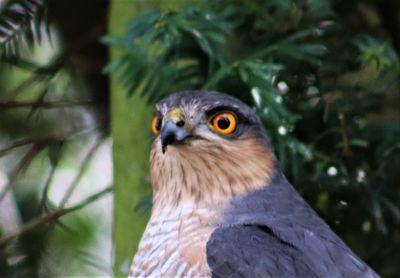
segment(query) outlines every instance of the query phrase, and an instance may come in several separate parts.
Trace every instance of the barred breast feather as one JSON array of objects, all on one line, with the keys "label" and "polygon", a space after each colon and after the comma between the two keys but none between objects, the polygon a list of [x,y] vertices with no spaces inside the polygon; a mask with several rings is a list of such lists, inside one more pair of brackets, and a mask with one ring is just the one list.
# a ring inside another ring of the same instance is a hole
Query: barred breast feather
[{"label": "barred breast feather", "polygon": [[206,253],[206,245],[211,233],[215,228],[213,218],[214,213],[207,208],[196,208],[191,205],[183,205],[178,208],[164,208],[159,211],[153,211],[152,216],[147,226],[134,259],[131,271],[130,270],[129,277],[156,277],[167,276],[172,277],[187,276],[210,277],[210,270],[207,264]]}]

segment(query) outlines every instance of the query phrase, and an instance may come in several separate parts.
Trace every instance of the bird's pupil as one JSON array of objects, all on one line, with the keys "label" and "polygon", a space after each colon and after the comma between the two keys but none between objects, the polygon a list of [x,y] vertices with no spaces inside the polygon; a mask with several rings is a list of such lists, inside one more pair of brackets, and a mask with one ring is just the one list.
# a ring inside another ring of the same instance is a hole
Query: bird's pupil
[{"label": "bird's pupil", "polygon": [[228,128],[230,125],[230,120],[226,117],[220,117],[222,118],[218,119],[217,123],[219,128],[223,130]]},{"label": "bird's pupil", "polygon": [[185,123],[183,120],[178,121],[176,124],[178,127],[183,127]]}]

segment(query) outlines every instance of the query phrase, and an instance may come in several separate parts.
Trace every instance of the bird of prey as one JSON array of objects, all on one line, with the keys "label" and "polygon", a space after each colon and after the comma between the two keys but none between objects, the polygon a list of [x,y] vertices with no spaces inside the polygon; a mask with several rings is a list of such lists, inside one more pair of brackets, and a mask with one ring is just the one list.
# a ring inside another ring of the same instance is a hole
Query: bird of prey
[{"label": "bird of prey", "polygon": [[279,167],[269,139],[259,118],[251,108],[234,97],[219,92],[183,91],[172,95],[160,101],[156,106],[156,115],[151,125],[155,136],[150,155],[150,168],[153,191],[153,205],[151,217],[141,240],[130,271],[129,277],[341,277],[379,277],[373,270],[357,257],[290,185]]}]

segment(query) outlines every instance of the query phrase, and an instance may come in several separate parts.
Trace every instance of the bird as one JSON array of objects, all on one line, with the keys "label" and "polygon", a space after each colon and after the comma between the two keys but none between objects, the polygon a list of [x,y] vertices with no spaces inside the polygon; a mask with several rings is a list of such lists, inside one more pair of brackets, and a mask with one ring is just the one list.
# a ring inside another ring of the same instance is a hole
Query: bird
[{"label": "bird", "polygon": [[254,109],[233,96],[215,91],[182,91],[168,96],[157,103],[151,127],[154,137],[150,153],[150,171],[153,193],[153,204],[150,218],[130,268],[129,277],[380,277],[377,273],[357,256],[306,202],[288,181],[280,168],[268,135]]}]

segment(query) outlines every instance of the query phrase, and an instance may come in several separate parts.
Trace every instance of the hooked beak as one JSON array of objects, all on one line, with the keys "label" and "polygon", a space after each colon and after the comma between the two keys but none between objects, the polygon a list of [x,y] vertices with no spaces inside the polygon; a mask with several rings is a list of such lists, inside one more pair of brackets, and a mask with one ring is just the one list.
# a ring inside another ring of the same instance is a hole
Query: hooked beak
[{"label": "hooked beak", "polygon": [[166,120],[161,130],[160,136],[161,138],[162,152],[165,153],[167,146],[170,145],[181,142],[191,134],[183,127],[185,123],[183,119],[183,114],[180,108],[176,108],[167,114]]}]

